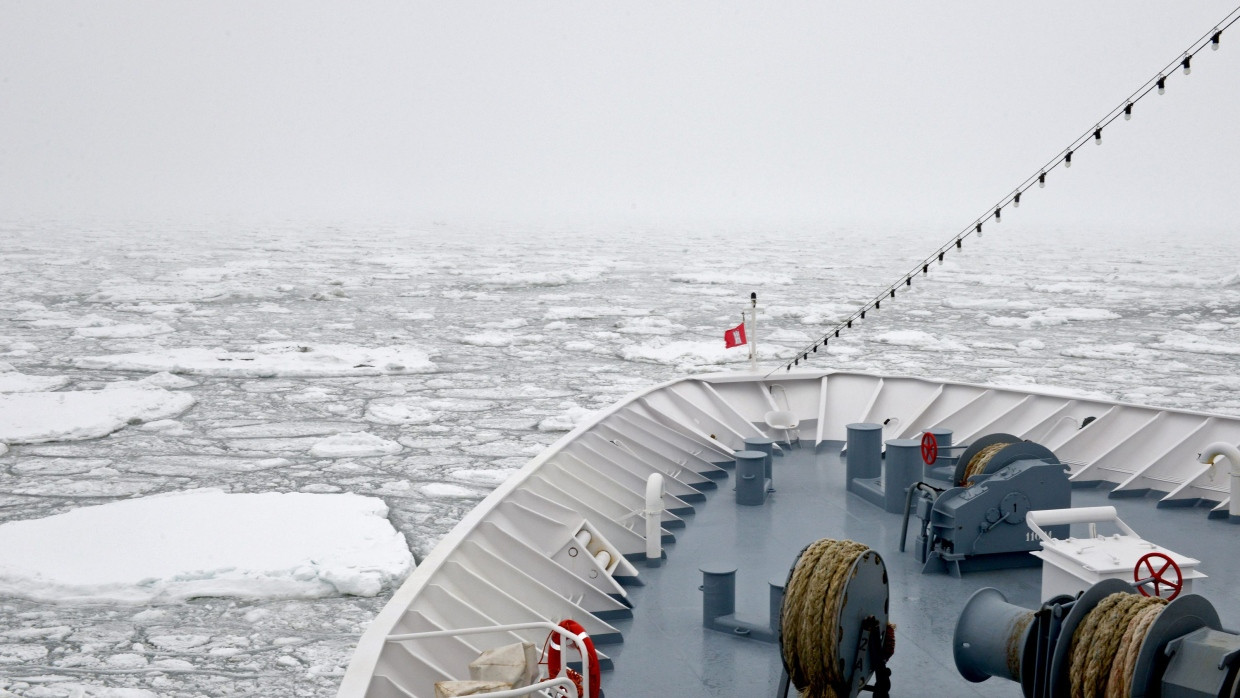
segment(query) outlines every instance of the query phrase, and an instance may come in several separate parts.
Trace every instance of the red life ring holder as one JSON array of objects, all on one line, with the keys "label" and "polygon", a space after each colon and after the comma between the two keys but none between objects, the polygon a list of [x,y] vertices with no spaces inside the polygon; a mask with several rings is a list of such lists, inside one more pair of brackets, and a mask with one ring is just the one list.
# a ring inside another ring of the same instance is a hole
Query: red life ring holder
[{"label": "red life ring holder", "polygon": [[[589,698],[598,698],[600,693],[601,678],[599,661],[593,643],[582,626],[574,620],[567,619],[559,623],[559,627],[581,637],[588,656],[584,658],[589,678]],[[560,643],[562,636],[557,632],[553,631],[549,639],[548,660],[548,667],[549,675],[553,677],[559,674],[561,667],[561,654]]]}]

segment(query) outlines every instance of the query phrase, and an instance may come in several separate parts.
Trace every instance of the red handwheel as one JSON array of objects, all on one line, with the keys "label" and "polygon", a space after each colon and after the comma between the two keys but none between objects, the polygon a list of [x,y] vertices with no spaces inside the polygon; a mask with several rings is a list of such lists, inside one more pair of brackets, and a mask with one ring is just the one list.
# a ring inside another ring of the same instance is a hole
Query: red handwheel
[{"label": "red handwheel", "polygon": [[921,453],[923,461],[926,465],[932,465],[936,462],[938,453],[937,439],[931,432],[925,432],[921,440]]},{"label": "red handwheel", "polygon": [[[1159,552],[1152,552],[1140,557],[1134,568],[1134,581],[1141,583],[1136,587],[1143,596],[1161,596],[1160,585],[1165,585],[1173,590],[1167,600],[1175,599],[1180,593],[1183,585],[1183,575],[1177,563],[1171,557]],[[1152,583],[1154,588],[1153,595],[1146,591],[1145,586]],[[1170,569],[1171,573],[1164,575]]]},{"label": "red handwheel", "polygon": [[[587,671],[589,679],[589,695],[581,698],[599,698],[601,679],[600,664],[592,641],[586,633],[584,628],[574,620],[568,619],[559,623],[560,627],[581,637],[586,649],[587,656],[583,658],[583,668]],[[562,637],[554,630],[549,638],[548,665],[549,674],[552,678],[558,675],[562,665],[560,644]],[[567,674],[578,686],[578,693],[581,694],[581,683],[579,675],[575,671],[568,669]],[[575,644],[570,645],[575,648]]]}]

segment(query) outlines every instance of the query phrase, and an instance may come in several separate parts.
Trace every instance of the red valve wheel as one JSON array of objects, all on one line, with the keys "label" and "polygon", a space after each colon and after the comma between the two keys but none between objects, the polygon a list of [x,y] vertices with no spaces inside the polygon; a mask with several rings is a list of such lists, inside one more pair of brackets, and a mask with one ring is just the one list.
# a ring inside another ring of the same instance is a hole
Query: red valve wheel
[{"label": "red valve wheel", "polygon": [[[1159,552],[1152,552],[1140,557],[1134,568],[1134,581],[1142,583],[1137,586],[1138,591],[1145,596],[1161,596],[1160,585],[1165,585],[1174,590],[1166,600],[1175,599],[1181,592],[1183,585],[1183,575],[1177,563],[1171,557]],[[1152,583],[1154,588],[1153,595],[1146,591],[1146,585]],[[1169,570],[1173,573],[1163,576]]]},{"label": "red valve wheel", "polygon": [[937,439],[931,432],[925,432],[921,440],[921,453],[923,461],[926,465],[932,465],[937,461],[938,452]]}]

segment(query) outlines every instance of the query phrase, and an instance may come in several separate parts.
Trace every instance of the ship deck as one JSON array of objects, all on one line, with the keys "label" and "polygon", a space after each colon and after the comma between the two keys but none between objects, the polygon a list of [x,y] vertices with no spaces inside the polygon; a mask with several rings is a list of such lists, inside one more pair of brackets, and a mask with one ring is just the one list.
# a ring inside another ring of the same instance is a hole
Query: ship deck
[{"label": "ship deck", "polygon": [[[893,695],[922,695],[929,687],[940,695],[1021,696],[1019,684],[996,678],[975,685],[958,675],[952,656],[952,636],[959,614],[971,595],[982,587],[998,587],[1011,603],[1034,609],[1042,603],[1040,567],[965,573],[961,579],[944,574],[924,574],[911,549],[916,519],[911,520],[907,552],[899,552],[901,519],[846,491],[844,464],[836,441],[816,454],[811,446],[793,449],[773,460],[774,491],[762,506],[738,506],[734,500],[731,475],[710,492],[666,549],[666,559],[661,567],[640,567],[644,586],[629,589],[633,618],[614,622],[625,638],[623,644],[606,647],[616,667],[602,676],[607,698],[635,698],[643,696],[775,696],[782,669],[777,645],[704,629],[700,568],[736,567],[736,616],[763,626],[768,618],[768,580],[784,580],[800,549],[819,538],[847,538],[867,544],[882,555],[889,577],[890,621],[897,625],[895,654],[891,662]],[[1139,535],[1164,547],[1201,560],[1198,570],[1209,576],[1195,581],[1193,592],[1204,596],[1216,606],[1225,628],[1240,628],[1240,527],[1205,519],[1201,508],[1156,508],[1156,498],[1110,498],[1105,487],[1074,488],[1072,507],[1112,505]]]}]

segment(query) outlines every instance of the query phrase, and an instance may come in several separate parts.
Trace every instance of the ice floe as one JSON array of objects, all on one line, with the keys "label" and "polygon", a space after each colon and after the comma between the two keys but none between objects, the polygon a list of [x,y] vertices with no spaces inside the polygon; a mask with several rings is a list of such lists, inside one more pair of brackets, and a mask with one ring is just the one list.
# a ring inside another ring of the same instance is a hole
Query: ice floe
[{"label": "ice floe", "polygon": [[791,278],[785,275],[736,270],[721,270],[717,271],[683,272],[675,274],[669,278],[673,282],[693,284],[762,286],[763,285],[788,285],[793,284]]},{"label": "ice floe", "polygon": [[596,281],[603,277],[607,270],[596,267],[580,267],[582,268],[543,271],[485,270],[480,273],[483,283],[504,286],[560,286],[575,283],[582,283]]},{"label": "ice floe", "polygon": [[135,371],[163,371],[182,374],[240,377],[330,377],[422,373],[434,372],[436,367],[424,349],[411,346],[366,347],[342,344],[315,344],[280,342],[255,345],[247,351],[236,351],[220,348],[184,348],[76,358],[72,364],[81,368]]},{"label": "ice floe", "polygon": [[88,439],[102,437],[129,424],[170,418],[179,415],[196,402],[190,394],[168,391],[158,387],[129,384],[103,390],[52,392],[35,392],[0,394],[0,441],[8,444]]},{"label": "ice floe", "polygon": [[367,406],[364,417],[368,421],[379,424],[390,425],[401,425],[428,424],[438,419],[438,414],[421,406],[424,400],[420,398],[381,398],[370,401]]},{"label": "ice floe", "polygon": [[1087,344],[1064,348],[1059,351],[1060,355],[1073,358],[1125,360],[1148,360],[1160,356],[1160,352],[1128,342],[1116,344]]},{"label": "ice floe", "polygon": [[82,316],[75,316],[67,312],[60,311],[30,310],[16,317],[17,321],[23,321],[31,328],[50,329],[98,328],[116,324],[114,320],[95,314],[90,314]]},{"label": "ice floe", "polygon": [[57,390],[67,385],[71,380],[66,376],[40,376],[23,374],[13,370],[11,366],[0,363],[0,393],[48,392]]},{"label": "ice floe", "polygon": [[323,458],[359,457],[390,455],[401,452],[403,448],[400,444],[366,432],[346,432],[337,434],[317,442],[309,450],[310,455]]},{"label": "ice floe", "polygon": [[549,321],[554,321],[574,319],[595,319],[603,317],[621,317],[647,315],[648,311],[613,306],[607,307],[555,307],[549,308],[544,312],[543,319]]},{"label": "ice floe", "polygon": [[682,325],[674,323],[666,317],[656,316],[625,317],[614,324],[615,332],[627,334],[668,336],[682,333],[686,328]]},{"label": "ice floe", "polygon": [[1023,318],[1004,316],[989,317],[986,322],[992,327],[1030,329],[1034,327],[1063,325],[1070,322],[1099,321],[1118,319],[1120,315],[1104,308],[1050,308],[1029,313]]},{"label": "ice floe", "polygon": [[350,494],[330,495],[291,493],[230,494],[211,489],[139,498],[75,510],[45,518],[0,524],[0,594],[56,603],[84,602],[161,603],[206,596],[255,599],[320,597],[337,594],[373,596],[408,573],[414,563],[404,537],[387,520],[388,509],[382,500]]},{"label": "ice floe", "polygon": [[463,498],[480,497],[484,495],[477,490],[472,489],[458,485],[440,482],[424,484],[418,487],[418,490],[428,497],[437,498]]},{"label": "ice floe", "polygon": [[562,414],[550,416],[538,422],[537,427],[539,431],[570,431],[591,415],[595,411],[567,401],[561,406],[566,408]]},{"label": "ice floe", "polygon": [[282,294],[277,290],[238,280],[229,280],[217,282],[201,282],[190,280],[166,283],[143,283],[130,280],[106,281],[96,293],[89,296],[86,300],[93,303],[131,303],[146,302],[167,303],[212,302],[216,301],[278,298]]},{"label": "ice floe", "polygon": [[175,332],[174,327],[162,322],[149,323],[118,324],[95,327],[81,327],[75,330],[75,334],[82,337],[97,338],[139,338]]},{"label": "ice floe", "polygon": [[954,339],[947,337],[939,338],[927,332],[916,330],[896,330],[875,334],[873,339],[884,344],[909,347],[930,351],[955,352],[962,352],[971,351],[970,347]]},{"label": "ice floe", "polygon": [[355,429],[357,425],[349,422],[313,421],[315,422],[267,422],[221,427],[208,431],[208,436],[215,438],[250,439],[325,436],[342,433]]},{"label": "ice floe", "polygon": [[1218,355],[1240,355],[1240,344],[1224,342],[1177,330],[1162,336],[1161,341],[1152,345],[1156,348],[1183,352]]}]

